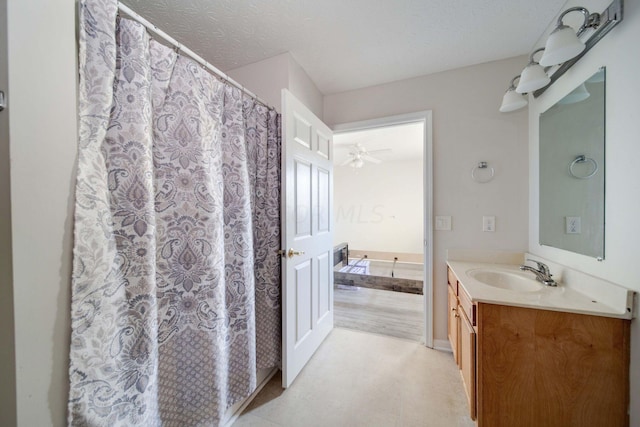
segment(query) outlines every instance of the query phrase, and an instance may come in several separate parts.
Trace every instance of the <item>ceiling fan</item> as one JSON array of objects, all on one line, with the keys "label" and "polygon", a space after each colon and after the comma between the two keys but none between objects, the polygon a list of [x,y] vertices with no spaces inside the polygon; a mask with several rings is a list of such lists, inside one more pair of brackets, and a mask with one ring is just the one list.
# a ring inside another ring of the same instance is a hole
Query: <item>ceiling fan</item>
[{"label": "ceiling fan", "polygon": [[348,165],[354,168],[362,168],[366,161],[376,164],[382,163],[382,160],[372,156],[371,154],[392,151],[389,148],[385,149],[380,149],[369,151],[363,146],[359,143],[355,143],[357,144],[352,145],[349,152],[349,157],[339,165],[342,166],[346,166]]}]

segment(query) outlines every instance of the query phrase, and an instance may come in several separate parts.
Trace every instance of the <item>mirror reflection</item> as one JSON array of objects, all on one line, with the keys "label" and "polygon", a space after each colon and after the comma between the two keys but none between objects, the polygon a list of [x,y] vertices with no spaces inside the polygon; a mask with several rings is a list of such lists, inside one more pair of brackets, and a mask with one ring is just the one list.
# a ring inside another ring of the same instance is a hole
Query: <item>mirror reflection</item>
[{"label": "mirror reflection", "polygon": [[540,244],[554,247],[598,258],[604,258],[604,212],[605,152],[605,68],[601,69],[577,87],[545,112],[540,115],[539,126],[540,174]]}]

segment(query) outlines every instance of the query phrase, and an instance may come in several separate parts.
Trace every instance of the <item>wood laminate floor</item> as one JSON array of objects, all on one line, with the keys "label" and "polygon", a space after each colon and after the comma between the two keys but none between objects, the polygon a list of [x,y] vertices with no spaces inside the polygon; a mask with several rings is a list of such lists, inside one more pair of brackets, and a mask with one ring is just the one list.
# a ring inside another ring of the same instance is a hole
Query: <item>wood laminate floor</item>
[{"label": "wood laminate floor", "polygon": [[402,338],[420,342],[422,339],[424,318],[423,311],[423,296],[419,295],[365,288],[359,288],[355,290],[336,287],[334,291],[334,325],[338,327]]}]

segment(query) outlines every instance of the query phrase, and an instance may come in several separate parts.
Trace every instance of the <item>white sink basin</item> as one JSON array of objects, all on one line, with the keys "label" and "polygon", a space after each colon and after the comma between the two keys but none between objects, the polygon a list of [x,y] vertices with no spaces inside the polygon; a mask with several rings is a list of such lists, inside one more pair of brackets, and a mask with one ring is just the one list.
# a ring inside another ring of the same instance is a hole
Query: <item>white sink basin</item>
[{"label": "white sink basin", "polygon": [[513,272],[500,270],[484,269],[475,269],[467,271],[467,275],[486,285],[502,289],[523,292],[532,292],[539,291],[543,286],[533,278],[530,278],[518,272]]}]

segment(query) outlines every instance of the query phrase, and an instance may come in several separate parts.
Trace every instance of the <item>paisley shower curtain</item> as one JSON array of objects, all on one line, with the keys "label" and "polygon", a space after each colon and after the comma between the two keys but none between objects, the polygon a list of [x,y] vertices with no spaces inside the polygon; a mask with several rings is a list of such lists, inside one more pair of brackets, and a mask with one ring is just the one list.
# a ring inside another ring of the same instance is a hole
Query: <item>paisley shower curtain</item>
[{"label": "paisley shower curtain", "polygon": [[133,425],[152,426],[219,425],[227,408],[256,390],[256,369],[277,366],[280,360],[280,261],[277,253],[280,243],[280,152],[279,115],[228,84],[221,82],[192,60],[151,39],[143,25],[118,16],[115,0],[82,0],[80,6],[80,48],[79,147],[76,192],[70,369],[69,424],[97,426]]}]

